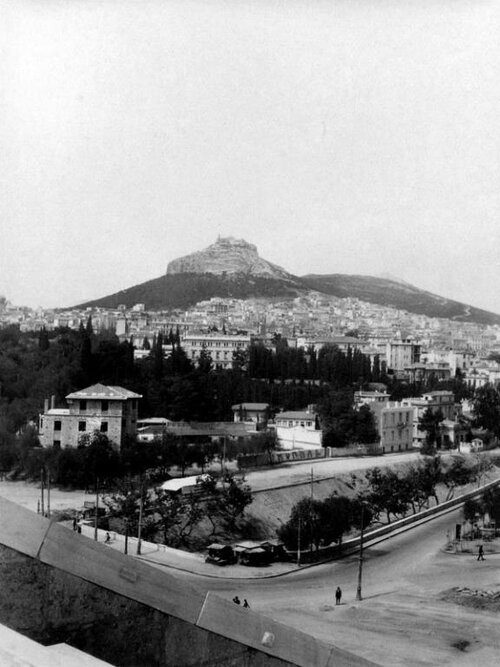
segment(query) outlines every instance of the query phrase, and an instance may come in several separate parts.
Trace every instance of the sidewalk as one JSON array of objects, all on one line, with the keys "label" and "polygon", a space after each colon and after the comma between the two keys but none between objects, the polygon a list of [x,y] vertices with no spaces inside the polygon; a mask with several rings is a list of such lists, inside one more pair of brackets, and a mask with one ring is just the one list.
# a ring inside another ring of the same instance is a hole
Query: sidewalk
[{"label": "sidewalk", "polygon": [[[251,579],[276,577],[299,569],[295,563],[274,563],[266,567],[250,567],[242,565],[236,565],[218,566],[210,563],[206,563],[203,555],[198,553],[192,553],[176,549],[170,547],[141,540],[141,553],[137,555],[137,537],[128,537],[128,555],[157,565],[207,577],[226,579]],[[109,532],[111,539],[107,546],[125,553],[125,537],[119,533],[98,529],[98,542],[105,544],[106,533]],[[95,532],[94,526],[84,522],[81,534],[90,539],[94,539]],[[72,530],[72,522],[68,521],[61,524]]]}]

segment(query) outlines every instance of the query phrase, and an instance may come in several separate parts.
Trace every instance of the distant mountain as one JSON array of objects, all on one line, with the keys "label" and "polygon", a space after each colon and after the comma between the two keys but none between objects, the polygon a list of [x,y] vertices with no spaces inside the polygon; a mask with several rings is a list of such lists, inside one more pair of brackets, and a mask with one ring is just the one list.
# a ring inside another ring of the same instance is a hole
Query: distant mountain
[{"label": "distant mountain", "polygon": [[219,239],[206,249],[172,261],[168,265],[166,275],[129,288],[108,296],[81,304],[80,307],[95,307],[116,308],[120,303],[130,307],[137,303],[144,303],[146,309],[155,310],[190,307],[196,303],[214,297],[242,299],[257,298],[292,298],[315,291],[341,298],[351,297],[372,303],[433,317],[447,318],[459,321],[487,324],[500,324],[500,315],[483,310],[424,291],[402,281],[387,278],[344,274],[294,276],[282,268],[259,257],[255,246],[244,241],[230,237]]},{"label": "distant mountain", "polygon": [[339,274],[325,275],[318,275],[312,274],[301,277],[303,284],[311,289],[341,298],[352,297],[365,301],[432,317],[446,318],[466,322],[474,322],[484,324],[500,324],[500,315],[436,295],[430,292],[422,290],[407,283],[389,279],[371,276]]}]

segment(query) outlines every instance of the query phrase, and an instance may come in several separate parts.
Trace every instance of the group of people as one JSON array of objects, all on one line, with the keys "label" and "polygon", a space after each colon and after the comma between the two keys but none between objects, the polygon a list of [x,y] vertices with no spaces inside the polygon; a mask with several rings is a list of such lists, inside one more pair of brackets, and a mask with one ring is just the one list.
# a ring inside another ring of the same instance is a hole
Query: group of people
[{"label": "group of people", "polygon": [[[340,586],[337,586],[335,593],[336,605],[341,605],[342,591],[340,587]],[[237,595],[232,600],[235,604],[240,605],[241,605],[241,601]],[[250,608],[248,601],[244,597],[243,604],[243,608]]]},{"label": "group of people", "polygon": [[[241,605],[241,602],[238,596],[236,596],[233,598],[233,602],[238,605]],[[247,600],[245,599],[244,598],[243,604],[243,608],[250,608],[250,606]]]}]

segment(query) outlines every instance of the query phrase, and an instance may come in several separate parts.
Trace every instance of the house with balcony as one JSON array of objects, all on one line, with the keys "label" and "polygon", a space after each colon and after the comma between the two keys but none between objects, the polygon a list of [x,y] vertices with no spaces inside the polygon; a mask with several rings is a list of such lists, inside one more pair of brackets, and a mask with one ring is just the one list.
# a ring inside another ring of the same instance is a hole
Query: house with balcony
[{"label": "house with balcony", "polygon": [[53,399],[49,407],[48,399],[45,403],[44,413],[39,417],[39,436],[42,446],[59,448],[70,447],[77,447],[82,436],[97,431],[105,434],[119,449],[126,435],[135,436],[137,431],[138,401],[142,396],[119,386],[107,386],[99,383],[67,395],[66,402],[68,407],[56,408]]}]

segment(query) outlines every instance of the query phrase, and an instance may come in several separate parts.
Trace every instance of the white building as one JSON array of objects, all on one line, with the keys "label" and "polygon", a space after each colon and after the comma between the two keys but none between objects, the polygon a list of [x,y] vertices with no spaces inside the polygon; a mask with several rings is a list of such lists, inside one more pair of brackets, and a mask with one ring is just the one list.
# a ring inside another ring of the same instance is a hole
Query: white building
[{"label": "white building", "polygon": [[319,449],[322,445],[322,432],[320,428],[317,414],[310,409],[303,411],[290,411],[278,413],[275,418],[277,439],[280,446],[284,449]]},{"label": "white building", "polygon": [[383,452],[392,452],[405,451],[411,449],[413,445],[413,427],[414,411],[413,407],[399,402],[373,402],[368,405],[373,413],[380,440],[380,445]]},{"label": "white building", "polygon": [[230,369],[233,365],[233,353],[239,350],[246,350],[250,347],[251,337],[246,335],[204,334],[186,334],[182,341],[182,346],[188,358],[196,363],[204,349],[212,359],[214,368],[219,369]]}]

